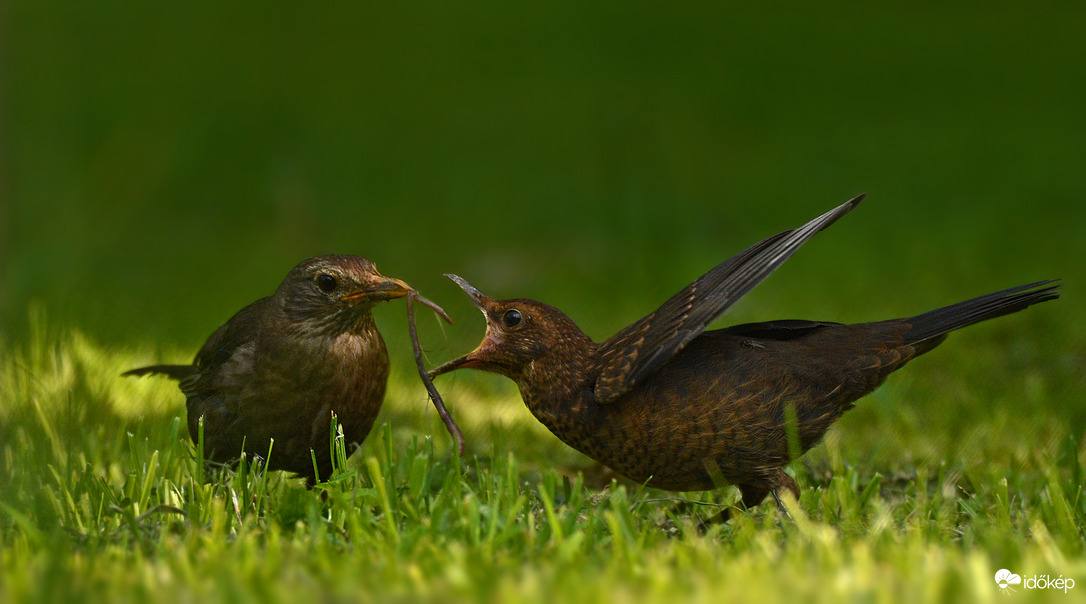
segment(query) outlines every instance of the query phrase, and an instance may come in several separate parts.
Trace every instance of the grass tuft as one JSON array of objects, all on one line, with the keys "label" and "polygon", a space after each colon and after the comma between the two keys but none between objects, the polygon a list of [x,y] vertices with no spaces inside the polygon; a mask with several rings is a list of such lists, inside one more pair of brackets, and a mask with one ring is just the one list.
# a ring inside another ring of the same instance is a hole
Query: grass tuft
[{"label": "grass tuft", "polygon": [[[891,463],[852,454],[858,445],[844,428],[833,431],[826,443],[792,466],[803,490],[799,501],[784,498],[789,517],[769,502],[699,534],[698,522],[736,500],[733,491],[669,494],[613,479],[545,433],[504,389],[487,390],[487,382],[449,381],[445,393],[469,436],[469,456],[462,464],[411,376],[394,376],[383,418],[363,447],[348,459],[339,431],[329,434],[335,461],[332,477],[315,488],[244,457],[235,468],[211,467],[187,439],[181,396],[172,382],[115,377],[147,356],[145,352],[100,348],[75,331],[53,331],[40,320],[26,346],[0,350],[0,483],[0,600],[61,599],[220,601],[329,597],[393,600],[551,601],[558,599],[625,601],[750,599],[827,601],[971,598],[992,601],[995,570],[1086,579],[1081,435],[1069,431],[1018,454],[1017,436],[993,414],[972,424],[973,435],[948,448],[927,449],[907,428],[880,442],[885,451],[925,451],[921,457],[898,455]],[[879,397],[903,406],[902,396],[924,389],[916,379],[881,390]],[[977,462],[991,450],[1003,451],[988,464]],[[887,431],[892,415],[869,429]]]}]

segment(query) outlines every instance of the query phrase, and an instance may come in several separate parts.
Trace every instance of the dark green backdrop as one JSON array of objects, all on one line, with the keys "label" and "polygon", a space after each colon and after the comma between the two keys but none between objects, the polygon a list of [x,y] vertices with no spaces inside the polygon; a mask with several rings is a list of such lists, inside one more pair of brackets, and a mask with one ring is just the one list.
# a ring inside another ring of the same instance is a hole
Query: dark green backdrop
[{"label": "dark green backdrop", "polygon": [[[0,8],[0,135],[0,327],[9,341],[25,336],[29,306],[40,305],[55,324],[74,325],[103,343],[160,345],[195,351],[211,330],[244,304],[271,292],[288,269],[303,257],[330,252],[363,254],[441,303],[460,321],[445,337],[427,319],[425,337],[434,363],[461,352],[480,338],[483,323],[442,272],[457,272],[498,297],[531,296],[562,306],[596,338],[606,337],[718,262],[761,237],[798,224],[862,191],[870,195],[864,206],[817,239],[733,311],[734,321],[791,316],[854,321],[903,315],[1041,277],[1065,277],[1065,299],[1001,329],[1082,361],[1080,286],[1086,249],[1086,4],[845,3],[831,9],[800,4],[592,2],[502,3],[352,3],[344,8],[300,3],[202,4],[13,1]],[[401,305],[377,311],[397,358],[407,360]]]}]

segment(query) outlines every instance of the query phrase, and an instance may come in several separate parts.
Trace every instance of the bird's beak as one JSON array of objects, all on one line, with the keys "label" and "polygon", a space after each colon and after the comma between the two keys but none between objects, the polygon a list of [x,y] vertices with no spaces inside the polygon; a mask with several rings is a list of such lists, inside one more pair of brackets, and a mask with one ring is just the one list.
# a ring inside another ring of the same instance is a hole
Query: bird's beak
[{"label": "bird's beak", "polygon": [[377,275],[374,280],[364,287],[353,291],[343,296],[342,301],[351,301],[361,299],[373,301],[383,301],[406,297],[413,289],[403,281],[393,278]]},{"label": "bird's beak", "polygon": [[473,352],[447,362],[439,366],[428,371],[427,374],[430,378],[462,368],[471,368],[473,364],[477,365],[481,362],[473,357],[474,351]]},{"label": "bird's beak", "polygon": [[459,369],[469,368],[487,371],[500,371],[501,365],[495,361],[492,352],[502,344],[500,337],[495,337],[489,328],[486,335],[476,349],[467,354],[447,362],[427,372],[430,378]]},{"label": "bird's beak", "polygon": [[447,362],[427,372],[430,378],[459,369],[468,368],[503,373],[503,366],[498,360],[501,356],[494,353],[503,343],[503,338],[488,327],[486,335],[476,349],[467,354]]},{"label": "bird's beak", "polygon": [[[427,372],[430,378],[458,369],[464,368],[487,369],[491,364],[486,360],[489,349],[501,344],[492,336],[488,320],[488,327],[487,334],[482,343],[472,352],[447,362]],[[464,279],[454,274],[446,274],[445,276],[452,280],[467,293],[478,308],[487,316],[487,306],[492,300]]]},{"label": "bird's beak", "polygon": [[468,294],[479,309],[486,313],[486,305],[491,299],[469,283],[464,279],[454,274],[446,274],[444,275],[453,281]]}]

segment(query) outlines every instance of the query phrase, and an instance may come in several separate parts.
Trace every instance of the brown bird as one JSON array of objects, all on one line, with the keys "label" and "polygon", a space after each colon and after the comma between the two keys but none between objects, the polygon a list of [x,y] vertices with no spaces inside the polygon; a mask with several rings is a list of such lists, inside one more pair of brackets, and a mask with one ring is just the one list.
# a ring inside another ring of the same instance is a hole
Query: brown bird
[{"label": "brown bird", "polygon": [[486,317],[486,336],[476,350],[431,370],[433,377],[463,367],[499,373],[515,381],[530,412],[564,442],[634,481],[670,491],[710,490],[729,484],[738,485],[744,506],[752,507],[783,488],[799,495],[796,483],[782,468],[792,460],[790,445],[801,454],[816,444],[834,421],[911,359],[934,348],[953,330],[1058,297],[1058,285],[1046,281],[1000,291],[909,318],[850,325],[820,321],[782,320],[704,331],[708,324],[778,267],[807,240],[856,206],[862,195],[800,227],[766,239],[722,263],[676,294],[659,308],[602,343],[596,343],[559,309],[530,299],[499,300],[488,297],[460,277],[449,275],[474,301]]},{"label": "brown bird", "polygon": [[[357,256],[331,255],[306,259],[290,271],[275,293],[243,308],[210,336],[191,365],[158,365],[129,370],[124,376],[159,374],[178,380],[187,400],[188,429],[194,443],[199,441],[199,423],[203,419],[204,458],[225,464],[237,459],[243,450],[250,457],[267,458],[267,469],[285,470],[306,477],[310,485],[331,475],[330,428],[333,413],[342,429],[349,453],[366,438],[380,409],[390,368],[385,344],[369,311],[379,302],[407,296],[413,289],[402,281],[381,275],[371,261]],[[419,300],[443,314],[432,302]]]}]

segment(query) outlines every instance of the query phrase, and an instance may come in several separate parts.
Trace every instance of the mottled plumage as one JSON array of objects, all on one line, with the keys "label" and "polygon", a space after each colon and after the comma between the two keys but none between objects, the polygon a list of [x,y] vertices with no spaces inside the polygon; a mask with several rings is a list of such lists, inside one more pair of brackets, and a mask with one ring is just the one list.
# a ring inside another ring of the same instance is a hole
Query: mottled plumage
[{"label": "mottled plumage", "polygon": [[910,360],[936,347],[952,330],[1058,297],[1058,284],[1042,282],[1001,291],[910,318],[850,325],[828,322],[787,320],[741,325],[705,332],[706,326],[774,270],[812,236],[855,207],[859,197],[798,228],[767,239],[724,262],[664,303],[660,308],[603,343],[594,343],[560,309],[528,299],[497,300],[486,296],[459,277],[450,275],[473,299],[486,316],[487,332],[483,342],[472,352],[430,371],[433,376],[463,367],[496,372],[515,380],[528,409],[562,441],[635,481],[670,490],[708,490],[730,483],[739,486],[744,504],[751,507],[784,487],[798,494],[795,483],[782,469],[790,460],[790,437],[802,453],[817,443],[836,419]]},{"label": "mottled plumage", "polygon": [[274,440],[267,468],[291,471],[312,481],[331,475],[330,426],[333,412],[351,450],[366,438],[382,404],[389,372],[388,354],[369,310],[379,301],[406,296],[411,289],[403,282],[380,275],[371,261],[355,256],[333,255],[307,259],[292,269],[275,293],[242,309],[212,334],[190,365],[160,365],[131,370],[123,375],[163,374],[180,381],[180,388],[187,398],[189,432],[195,443],[201,418],[204,425],[205,458],[226,463],[236,459],[243,450],[250,456],[266,457]]}]

